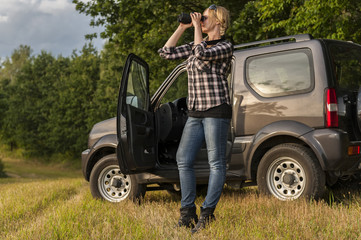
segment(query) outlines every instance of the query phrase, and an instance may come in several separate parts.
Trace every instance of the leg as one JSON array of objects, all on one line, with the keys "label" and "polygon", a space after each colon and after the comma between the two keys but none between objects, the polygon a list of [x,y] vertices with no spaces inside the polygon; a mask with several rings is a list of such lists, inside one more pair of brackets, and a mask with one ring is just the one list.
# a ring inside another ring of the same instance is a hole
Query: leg
[{"label": "leg", "polygon": [[193,166],[195,158],[202,145],[204,141],[204,132],[202,123],[202,119],[195,118],[189,117],[187,121],[184,129],[179,147],[177,153],[177,161],[180,179],[181,191],[182,196],[181,203],[181,207],[195,207],[194,203],[196,196],[196,179]]},{"label": "leg", "polygon": [[205,138],[207,146],[208,155],[208,159],[210,167],[210,173],[208,185],[207,195],[205,200],[202,206],[204,208],[215,208],[220,198],[225,180],[226,172],[226,152],[228,131],[230,123],[230,119],[212,118],[204,118],[203,122],[204,126]]}]

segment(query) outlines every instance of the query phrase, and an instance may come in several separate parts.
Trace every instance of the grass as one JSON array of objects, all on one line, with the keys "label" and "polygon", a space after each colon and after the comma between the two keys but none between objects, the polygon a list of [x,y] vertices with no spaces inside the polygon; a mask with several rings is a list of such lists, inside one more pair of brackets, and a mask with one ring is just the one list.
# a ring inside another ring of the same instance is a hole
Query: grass
[{"label": "grass", "polygon": [[[358,187],[348,188],[339,188],[333,192],[329,191],[324,200],[316,201],[310,201],[302,199],[290,202],[284,202],[268,197],[258,195],[257,188],[246,188],[239,190],[226,188],[218,205],[215,214],[217,220],[206,229],[192,236],[188,229],[175,227],[179,216],[180,200],[164,191],[147,192],[142,204],[138,205],[128,201],[114,204],[103,201],[93,199],[90,193],[89,184],[83,179],[79,170],[67,169],[62,167],[37,164],[31,164],[23,160],[1,156],[5,165],[5,170],[11,177],[0,179],[0,239],[358,239],[361,239],[361,195]],[[205,196],[201,196],[196,200],[199,207]]]}]

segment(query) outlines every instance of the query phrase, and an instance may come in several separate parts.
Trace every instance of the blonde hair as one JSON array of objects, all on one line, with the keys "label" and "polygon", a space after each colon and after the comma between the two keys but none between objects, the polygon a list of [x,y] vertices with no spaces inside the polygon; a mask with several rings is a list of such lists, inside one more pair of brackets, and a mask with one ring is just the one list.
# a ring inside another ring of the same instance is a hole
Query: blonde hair
[{"label": "blonde hair", "polygon": [[221,36],[225,35],[225,33],[230,24],[230,20],[229,11],[225,8],[221,6],[216,6],[216,9],[212,9],[208,8],[208,12],[211,17],[212,20],[218,20],[220,24],[220,34]]}]

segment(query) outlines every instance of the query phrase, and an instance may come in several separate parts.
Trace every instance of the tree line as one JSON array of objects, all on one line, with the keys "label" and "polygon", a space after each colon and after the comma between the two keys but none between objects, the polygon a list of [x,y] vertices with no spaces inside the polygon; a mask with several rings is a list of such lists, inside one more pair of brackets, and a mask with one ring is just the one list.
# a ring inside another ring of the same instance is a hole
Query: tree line
[{"label": "tree line", "polygon": [[1,117],[0,121],[1,127],[0,131],[2,142],[12,147],[24,148],[29,155],[48,157],[54,154],[65,154],[72,157],[79,156],[80,152],[86,147],[87,135],[93,124],[104,119],[115,116],[116,108],[116,101],[121,68],[116,61],[108,61],[106,53],[98,54],[92,45],[85,45],[78,55],[75,51],[70,57],[55,57],[44,51],[35,56],[31,56],[31,48],[27,46],[21,46],[13,52],[12,56],[3,62],[0,74],[0,111]]},{"label": "tree line", "polygon": [[[231,11],[231,24],[225,37],[235,44],[295,34],[310,33],[316,38],[326,38],[355,41],[361,44],[361,3],[357,0],[263,0],[251,1],[247,0],[209,1],[193,0],[165,1],[149,0],[98,0],[90,1],[72,0],[78,12],[89,16],[91,26],[103,26],[105,30],[98,36],[91,33],[85,37],[90,40],[97,36],[108,40],[101,51],[97,51],[90,43],[85,45],[81,51],[74,51],[70,57],[56,56],[44,51],[34,57],[30,46],[20,46],[0,64],[0,134],[1,142],[15,148],[22,148],[30,155],[48,158],[52,156],[63,155],[74,159],[79,158],[81,151],[85,149],[87,144],[87,136],[94,123],[115,116],[118,91],[123,65],[127,55],[132,52],[146,60],[150,66],[150,92],[154,92],[179,61],[167,61],[160,58],[157,51],[162,46],[177,27],[177,16],[182,12],[202,11],[211,4],[222,5]],[[193,41],[193,32],[190,30],[183,35],[179,43]]]}]

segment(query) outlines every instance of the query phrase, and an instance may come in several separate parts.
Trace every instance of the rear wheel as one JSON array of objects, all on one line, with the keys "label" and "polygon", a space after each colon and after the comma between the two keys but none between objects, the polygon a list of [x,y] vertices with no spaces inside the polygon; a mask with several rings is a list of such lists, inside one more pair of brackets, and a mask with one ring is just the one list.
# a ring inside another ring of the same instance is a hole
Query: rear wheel
[{"label": "rear wheel", "polygon": [[257,182],[260,193],[272,195],[281,200],[291,200],[303,197],[307,197],[318,198],[322,196],[325,186],[325,175],[311,150],[301,145],[291,144],[281,144],[270,149],[263,157],[258,167],[257,176]]},{"label": "rear wheel", "polygon": [[146,186],[138,183],[136,177],[133,175],[128,175],[122,174],[119,168],[118,161],[115,154],[111,154],[102,158],[97,162],[92,170],[90,177],[90,187],[93,197],[103,199],[112,202],[119,202],[128,199],[135,201],[137,201],[144,197],[146,190]]}]

